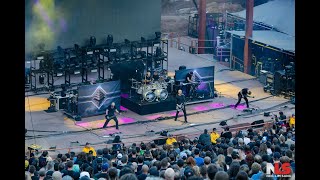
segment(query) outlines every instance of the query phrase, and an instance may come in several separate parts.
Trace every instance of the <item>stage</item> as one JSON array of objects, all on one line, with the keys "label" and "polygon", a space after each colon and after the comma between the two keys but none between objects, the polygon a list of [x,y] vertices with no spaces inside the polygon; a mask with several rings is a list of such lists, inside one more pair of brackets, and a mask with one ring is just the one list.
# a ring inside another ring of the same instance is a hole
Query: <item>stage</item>
[{"label": "stage", "polygon": [[[158,133],[163,130],[167,130],[172,134],[177,135],[179,134],[190,135],[187,137],[192,138],[203,132],[203,128],[211,131],[214,126],[220,132],[222,128],[219,123],[226,120],[228,125],[236,126],[240,124],[251,123],[256,120],[264,119],[266,121],[271,121],[271,117],[264,117],[262,112],[267,111],[276,114],[281,110],[288,116],[295,112],[295,105],[291,104],[289,100],[282,97],[273,96],[263,91],[263,85],[252,76],[236,71],[231,71],[226,67],[211,59],[210,55],[202,57],[169,47],[170,55],[169,73],[175,70],[182,64],[187,64],[189,68],[193,68],[211,66],[215,65],[215,79],[214,84],[219,96],[209,101],[195,104],[189,104],[186,106],[189,124],[183,124],[184,119],[180,112],[178,121],[174,121],[175,109],[145,115],[141,115],[122,106],[120,107],[121,115],[117,115],[119,122],[119,130],[115,130],[115,122],[111,120],[107,128],[101,128],[105,122],[104,115],[95,116],[83,118],[79,121],[68,118],[61,111],[49,113],[43,111],[48,108],[48,94],[28,96],[25,99],[25,126],[28,130],[25,141],[26,147],[32,144],[38,144],[42,146],[42,149],[48,149],[56,145],[57,150],[48,152],[51,155],[68,152],[68,148],[72,148],[71,151],[77,152],[81,151],[82,147],[86,142],[90,142],[97,149],[112,146],[107,144],[108,141],[114,139],[113,135],[116,133],[121,136],[122,141],[127,145],[134,143],[149,142],[161,136]],[[238,108],[234,110],[233,106],[237,101],[237,92],[246,87],[253,92],[255,99],[249,99],[250,106],[258,110],[252,113],[242,112],[245,107],[242,101]]]}]

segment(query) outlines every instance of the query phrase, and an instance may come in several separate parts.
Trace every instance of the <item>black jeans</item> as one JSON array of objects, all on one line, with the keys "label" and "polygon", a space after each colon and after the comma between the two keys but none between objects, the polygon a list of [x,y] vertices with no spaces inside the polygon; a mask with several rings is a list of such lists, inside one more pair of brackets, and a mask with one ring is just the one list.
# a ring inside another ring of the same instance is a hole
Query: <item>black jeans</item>
[{"label": "black jeans", "polygon": [[238,106],[241,101],[241,100],[243,97],[246,103],[248,109],[249,107],[249,105],[247,97],[241,95],[243,94],[239,93],[238,94],[238,101],[235,105],[235,108]]},{"label": "black jeans", "polygon": [[105,116],[106,120],[106,121],[103,126],[103,128],[106,128],[110,120],[113,119],[115,121],[116,125],[116,129],[118,129],[118,120],[116,116],[109,116],[109,118],[106,117],[108,116]]},{"label": "black jeans", "polygon": [[[182,110],[184,114],[185,123],[186,121],[187,123],[187,118],[186,114],[185,105]],[[179,111],[176,111],[175,121],[176,121],[178,117]]]},{"label": "black jeans", "polygon": [[187,84],[186,87],[186,95],[188,98],[191,94],[190,93],[191,88],[191,84]]}]

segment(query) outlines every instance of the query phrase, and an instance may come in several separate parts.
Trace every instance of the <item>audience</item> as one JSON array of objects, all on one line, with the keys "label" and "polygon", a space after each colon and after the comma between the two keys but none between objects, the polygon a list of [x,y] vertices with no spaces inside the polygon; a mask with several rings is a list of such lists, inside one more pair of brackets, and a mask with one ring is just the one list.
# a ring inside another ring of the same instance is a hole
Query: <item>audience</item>
[{"label": "audience", "polygon": [[286,117],[281,111],[279,119],[275,119],[273,126],[263,131],[257,130],[253,128],[232,133],[227,126],[220,135],[215,127],[210,135],[205,128],[198,141],[197,137],[194,140],[184,139],[177,141],[171,134],[164,146],[158,146],[154,143],[146,143],[132,144],[130,147],[120,146],[121,142],[119,136],[116,142],[120,144],[110,149],[106,148],[96,150],[87,143],[81,152],[77,154],[74,152],[63,154],[58,154],[56,158],[51,157],[48,151],[44,151],[40,154],[31,153],[25,160],[25,175],[26,179],[44,179],[63,180],[67,179],[80,180],[88,179],[125,180],[150,180],[154,179],[177,180],[249,180],[267,179],[266,170],[267,163],[289,163],[292,171],[290,175],[295,176],[295,147],[293,114],[288,121],[279,122]]}]

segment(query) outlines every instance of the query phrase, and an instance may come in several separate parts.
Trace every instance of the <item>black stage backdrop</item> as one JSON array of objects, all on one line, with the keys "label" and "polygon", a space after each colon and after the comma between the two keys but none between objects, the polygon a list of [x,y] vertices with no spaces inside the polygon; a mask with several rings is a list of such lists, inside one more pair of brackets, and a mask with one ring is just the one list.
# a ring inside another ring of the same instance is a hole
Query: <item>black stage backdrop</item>
[{"label": "black stage backdrop", "polygon": [[185,82],[187,74],[192,71],[194,80],[200,82],[200,84],[197,91],[198,91],[202,94],[207,94],[211,95],[210,97],[214,98],[214,66],[210,66],[208,67],[204,67],[191,69],[177,70],[175,72],[175,81],[180,83],[181,86],[181,83]]},{"label": "black stage backdrop", "polygon": [[115,102],[117,108],[119,109],[120,107],[120,81],[111,81],[109,82],[101,83],[97,84],[81,86],[78,91],[79,92],[78,103],[78,114],[82,117],[94,116],[97,115],[104,114],[107,107],[113,102]]},{"label": "black stage backdrop", "polygon": [[140,40],[141,36],[147,39],[155,38],[155,32],[161,31],[161,0],[25,0],[25,49],[27,53],[33,51],[39,43],[45,43],[45,50],[55,50],[59,45],[63,48],[70,48],[77,44],[84,46],[88,43],[90,36],[95,36],[97,44],[105,43],[108,34],[113,35],[113,42],[124,42],[124,38],[131,41]]}]

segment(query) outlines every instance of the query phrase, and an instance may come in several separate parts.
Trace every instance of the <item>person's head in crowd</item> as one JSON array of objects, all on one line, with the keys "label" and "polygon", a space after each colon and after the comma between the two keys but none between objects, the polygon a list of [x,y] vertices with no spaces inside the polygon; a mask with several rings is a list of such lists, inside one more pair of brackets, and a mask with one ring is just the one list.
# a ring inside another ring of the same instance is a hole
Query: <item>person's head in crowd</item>
[{"label": "person's head in crowd", "polygon": [[207,168],[207,173],[208,179],[213,180],[215,176],[215,175],[218,171],[218,167],[214,164],[210,164]]},{"label": "person's head in crowd", "polygon": [[157,167],[154,166],[150,168],[149,171],[149,175],[152,176],[159,177],[159,172],[157,168]]},{"label": "person's head in crowd", "polygon": [[118,171],[115,167],[112,167],[108,169],[108,174],[110,179],[112,180],[116,180],[117,179]]},{"label": "person's head in crowd", "polygon": [[74,164],[73,161],[69,161],[66,163],[67,169],[73,170],[72,169]]},{"label": "person's head in crowd", "polygon": [[261,169],[261,165],[256,162],[252,164],[251,169],[249,173],[252,175],[257,174]]},{"label": "person's head in crowd", "polygon": [[29,172],[30,174],[34,174],[36,171],[36,167],[34,165],[30,165],[29,168]]},{"label": "person's head in crowd", "polygon": [[231,155],[233,151],[233,147],[228,147],[227,150],[227,154],[230,155]]},{"label": "person's head in crowd", "polygon": [[229,176],[227,172],[223,171],[218,171],[215,175],[214,180],[229,180]]},{"label": "person's head in crowd", "polygon": [[184,166],[184,161],[181,159],[180,158],[177,162],[178,167],[181,168]]},{"label": "person's head in crowd", "polygon": [[123,164],[127,164],[128,162],[128,156],[127,155],[123,155],[121,159],[121,163]]},{"label": "person's head in crowd", "polygon": [[249,179],[248,174],[244,171],[239,171],[236,176],[235,179],[236,180],[248,180]]},{"label": "person's head in crowd", "polygon": [[282,155],[278,152],[274,152],[276,153],[273,153],[273,161],[279,161],[281,156]]},{"label": "person's head in crowd", "polygon": [[187,179],[195,174],[194,173],[194,172],[192,168],[189,167],[184,170],[184,175]]},{"label": "person's head in crowd", "polygon": [[167,168],[165,171],[164,176],[166,180],[174,180],[174,177],[175,173],[173,169],[171,168]]},{"label": "person's head in crowd", "polygon": [[121,169],[120,172],[119,177],[121,178],[123,175],[131,173],[134,173],[132,169],[128,167],[125,167]]},{"label": "person's head in crowd", "polygon": [[204,158],[204,163],[205,165],[209,165],[211,162],[211,158],[207,156]]},{"label": "person's head in crowd", "polygon": [[238,152],[237,151],[233,151],[231,155],[233,162],[235,160],[239,160],[240,158],[240,156]]},{"label": "person's head in crowd", "polygon": [[188,164],[186,165],[192,166],[190,167],[196,166],[196,162],[193,157],[189,156],[191,157],[188,157],[186,163]]},{"label": "person's head in crowd", "polygon": [[200,174],[203,179],[206,179],[207,177],[207,167],[205,166],[201,166],[199,172],[200,170]]},{"label": "person's head in crowd", "polygon": [[67,156],[66,155],[62,155],[61,160],[62,162],[66,162],[67,160]]},{"label": "person's head in crowd", "polygon": [[90,174],[88,172],[84,171],[80,173],[80,177],[78,178],[81,178],[85,176],[88,176],[86,177],[90,178]]},{"label": "person's head in crowd", "polygon": [[54,171],[56,172],[53,172],[52,177],[53,180],[62,180],[62,173],[58,171]]},{"label": "person's head in crowd", "polygon": [[196,166],[192,167],[192,168],[194,172],[195,177],[196,176],[200,176],[200,170],[199,166]]},{"label": "person's head in crowd", "polygon": [[155,161],[153,164],[153,166],[157,167],[158,170],[162,169],[161,168],[161,162],[159,161]]},{"label": "person's head in crowd", "polygon": [[43,168],[41,168],[38,172],[40,178],[44,178],[46,175],[46,170]]},{"label": "person's head in crowd", "polygon": [[240,167],[240,171],[243,171],[247,173],[248,174],[250,170],[249,166],[246,164],[242,164]]},{"label": "person's head in crowd", "polygon": [[280,163],[283,163],[281,164],[286,163],[290,163],[290,158],[287,156],[283,156],[281,157],[280,158]]},{"label": "person's head in crowd", "polygon": [[240,167],[240,163],[237,161],[233,161],[230,165],[229,169],[228,170],[229,177],[232,178],[236,177],[236,176],[239,171]]},{"label": "person's head in crowd", "polygon": [[131,173],[128,173],[120,177],[120,180],[138,180],[135,174]]},{"label": "person's head in crowd", "polygon": [[262,161],[265,162],[271,162],[271,159],[269,155],[265,154],[263,155],[262,156]]},{"label": "person's head in crowd", "polygon": [[249,167],[251,167],[251,166],[254,162],[254,156],[250,153],[251,154],[247,154],[245,158],[245,160]]},{"label": "person's head in crowd", "polygon": [[[79,164],[73,164],[72,170],[75,172],[76,172],[80,173],[80,169]],[[71,162],[73,162],[72,160]]]},{"label": "person's head in crowd", "polygon": [[256,154],[254,157],[254,161],[260,164],[262,163],[262,157],[260,155]]},{"label": "person's head in crowd", "polygon": [[163,158],[165,159],[162,159],[160,163],[161,167],[161,169],[167,169],[167,168],[169,165],[168,159],[167,158]]},{"label": "person's head in crowd", "polygon": [[63,176],[62,180],[73,180],[73,179],[70,175],[67,175]]}]

